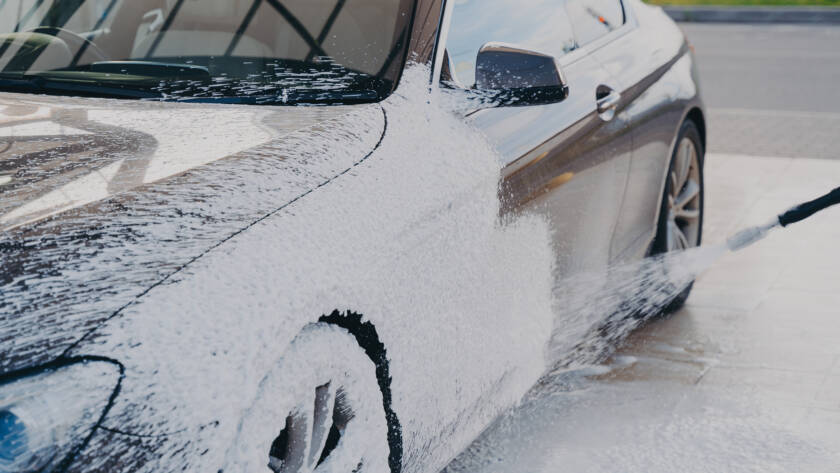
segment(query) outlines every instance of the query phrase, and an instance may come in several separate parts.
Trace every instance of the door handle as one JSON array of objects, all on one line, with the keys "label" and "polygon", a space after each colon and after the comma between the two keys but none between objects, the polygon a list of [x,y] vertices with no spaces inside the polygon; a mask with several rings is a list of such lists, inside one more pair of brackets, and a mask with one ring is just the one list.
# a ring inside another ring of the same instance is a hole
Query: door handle
[{"label": "door handle", "polygon": [[[621,99],[621,94],[614,90],[613,89],[604,87],[605,88],[599,91],[596,101],[598,114],[605,114],[613,114]],[[612,118],[611,115],[607,120]],[[603,95],[605,91],[607,95]]]}]

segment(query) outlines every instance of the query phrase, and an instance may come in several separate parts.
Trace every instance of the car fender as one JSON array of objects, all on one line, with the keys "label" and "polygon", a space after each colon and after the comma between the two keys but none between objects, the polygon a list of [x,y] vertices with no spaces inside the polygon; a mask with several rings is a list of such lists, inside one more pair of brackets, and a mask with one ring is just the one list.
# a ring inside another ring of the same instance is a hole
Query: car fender
[{"label": "car fender", "polygon": [[73,351],[80,353],[108,353],[127,366],[123,389],[104,424],[107,429],[140,436],[170,435],[183,439],[163,446],[155,466],[205,471],[217,466],[243,411],[252,405],[260,381],[302,327],[335,310],[357,312],[374,325],[387,350],[392,381],[393,407],[402,422],[404,448],[403,471],[437,471],[493,419],[520,398],[545,369],[546,343],[552,331],[552,260],[546,221],[527,215],[508,223],[500,222],[498,197],[499,164],[494,152],[480,136],[446,112],[428,104],[428,87],[403,88],[384,103],[388,129],[377,151],[346,172],[246,229],[191,263],[134,302]]}]

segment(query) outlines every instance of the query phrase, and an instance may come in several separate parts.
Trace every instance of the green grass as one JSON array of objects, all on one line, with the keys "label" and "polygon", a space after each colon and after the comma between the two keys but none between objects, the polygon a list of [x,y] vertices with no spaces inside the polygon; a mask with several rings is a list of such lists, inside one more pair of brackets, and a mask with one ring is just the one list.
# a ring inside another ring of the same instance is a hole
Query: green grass
[{"label": "green grass", "polygon": [[712,5],[735,6],[832,6],[840,6],[840,0],[645,0],[649,3],[659,5]]}]

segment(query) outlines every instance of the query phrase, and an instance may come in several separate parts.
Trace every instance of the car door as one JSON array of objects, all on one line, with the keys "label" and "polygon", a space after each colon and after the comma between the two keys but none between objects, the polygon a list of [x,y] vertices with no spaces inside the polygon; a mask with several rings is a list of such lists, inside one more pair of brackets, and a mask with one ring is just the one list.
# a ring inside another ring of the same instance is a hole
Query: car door
[{"label": "car door", "polygon": [[[612,246],[613,258],[619,260],[635,259],[645,255],[653,241],[664,183],[663,179],[668,167],[676,133],[683,116],[686,104],[680,100],[688,100],[695,96],[696,90],[686,90],[684,84],[692,84],[690,62],[685,56],[686,47],[680,29],[660,10],[637,2],[626,1],[626,22],[628,27],[620,39],[593,52],[594,57],[615,76],[625,102],[625,112],[630,118],[633,129],[633,153],[626,192]],[[575,1],[596,2],[609,0],[573,0]]]},{"label": "car door", "polygon": [[[551,223],[558,270],[563,274],[606,267],[609,260],[611,239],[624,193],[632,148],[629,124],[624,115],[616,81],[582,43],[576,25],[572,22],[564,0],[465,0],[456,2],[452,12],[451,27],[447,41],[448,68],[454,81],[460,86],[469,88],[474,84],[476,55],[481,46],[489,42],[503,42],[528,50],[551,55],[558,59],[569,86],[569,96],[562,102],[546,105],[488,108],[470,113],[468,120],[485,134],[498,151],[502,167],[501,193],[504,213],[537,212],[546,216]],[[612,29],[602,23],[595,39],[606,36],[623,25],[623,13]]]}]

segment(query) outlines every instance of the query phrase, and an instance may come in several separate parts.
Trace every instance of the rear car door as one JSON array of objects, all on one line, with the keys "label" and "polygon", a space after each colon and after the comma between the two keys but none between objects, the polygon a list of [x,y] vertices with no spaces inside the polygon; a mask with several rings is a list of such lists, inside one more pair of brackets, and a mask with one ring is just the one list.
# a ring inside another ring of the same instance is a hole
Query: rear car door
[{"label": "rear car door", "polygon": [[612,18],[599,21],[600,29],[581,30],[595,36],[581,36],[563,0],[465,0],[456,2],[452,12],[451,27],[447,41],[448,70],[457,86],[469,88],[474,84],[476,57],[479,49],[488,42],[500,42],[556,57],[568,81],[569,97],[561,102],[547,105],[489,108],[469,113],[470,122],[483,132],[499,152],[502,166],[501,192],[504,212],[534,211],[545,215],[552,225],[554,244],[561,274],[603,268],[609,261],[611,239],[624,193],[632,149],[632,140],[627,119],[623,113],[617,84],[613,77],[590,52],[584,41],[601,40],[625,25],[620,0],[611,0],[618,8]]}]

